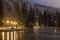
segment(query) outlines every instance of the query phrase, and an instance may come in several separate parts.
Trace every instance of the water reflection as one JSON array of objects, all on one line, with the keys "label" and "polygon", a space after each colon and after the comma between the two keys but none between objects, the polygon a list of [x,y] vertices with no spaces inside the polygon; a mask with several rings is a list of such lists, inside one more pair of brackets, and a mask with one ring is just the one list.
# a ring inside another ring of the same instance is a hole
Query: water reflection
[{"label": "water reflection", "polygon": [[[43,28],[38,28],[36,29],[37,28],[34,29],[29,30],[31,29],[28,30],[28,29],[17,31],[11,31],[5,32],[7,31],[3,32],[0,32],[0,35],[3,35],[1,36],[0,37],[0,40],[54,40],[58,40],[59,37],[59,39],[60,40],[60,29],[57,29],[53,27],[54,28],[50,27],[45,27]],[[1,38],[2,38],[3,39],[1,39]]]},{"label": "water reflection", "polygon": [[2,40],[4,40],[4,32],[2,32]]},{"label": "water reflection", "polygon": [[[4,31],[0,32],[0,34],[3,36],[0,36],[0,40],[21,40],[25,39],[23,38],[24,34],[24,31],[20,30],[22,31],[9,31],[5,32],[7,31],[2,32]],[[1,38],[2,38],[3,39],[1,39]]]},{"label": "water reflection", "polygon": [[9,40],[9,32],[7,32],[7,40]]}]

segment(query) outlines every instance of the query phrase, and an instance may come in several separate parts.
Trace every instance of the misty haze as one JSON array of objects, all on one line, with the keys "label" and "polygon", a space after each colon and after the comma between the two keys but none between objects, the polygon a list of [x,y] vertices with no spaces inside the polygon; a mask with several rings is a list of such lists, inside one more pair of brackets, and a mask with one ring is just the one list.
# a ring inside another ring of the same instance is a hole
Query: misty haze
[{"label": "misty haze", "polygon": [[28,0],[29,2],[34,3],[41,4],[42,5],[55,7],[60,8],[60,0]]}]

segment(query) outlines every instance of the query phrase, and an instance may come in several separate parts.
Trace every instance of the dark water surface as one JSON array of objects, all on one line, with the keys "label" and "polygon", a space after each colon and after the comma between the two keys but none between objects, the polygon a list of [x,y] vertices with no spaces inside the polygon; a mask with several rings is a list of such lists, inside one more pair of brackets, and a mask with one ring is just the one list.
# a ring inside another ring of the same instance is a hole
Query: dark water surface
[{"label": "dark water surface", "polygon": [[0,40],[60,40],[60,29],[50,28],[42,28],[38,29],[26,30],[15,31],[9,32],[0,32]]}]

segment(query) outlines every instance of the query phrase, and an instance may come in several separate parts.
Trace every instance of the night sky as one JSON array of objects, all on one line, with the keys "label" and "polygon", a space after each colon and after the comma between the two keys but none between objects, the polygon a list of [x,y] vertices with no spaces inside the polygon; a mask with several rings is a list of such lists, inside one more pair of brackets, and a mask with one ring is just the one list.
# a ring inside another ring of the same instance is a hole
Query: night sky
[{"label": "night sky", "polygon": [[60,8],[60,0],[28,0],[29,2],[36,3],[43,5],[45,5],[55,7]]}]

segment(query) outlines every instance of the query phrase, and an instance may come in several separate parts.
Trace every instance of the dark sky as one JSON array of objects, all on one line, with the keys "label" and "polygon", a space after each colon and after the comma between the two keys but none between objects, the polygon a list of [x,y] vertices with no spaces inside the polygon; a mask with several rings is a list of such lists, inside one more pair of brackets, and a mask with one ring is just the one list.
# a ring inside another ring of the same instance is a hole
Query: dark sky
[{"label": "dark sky", "polygon": [[49,6],[60,8],[60,0],[28,0],[29,2],[36,3]]}]

